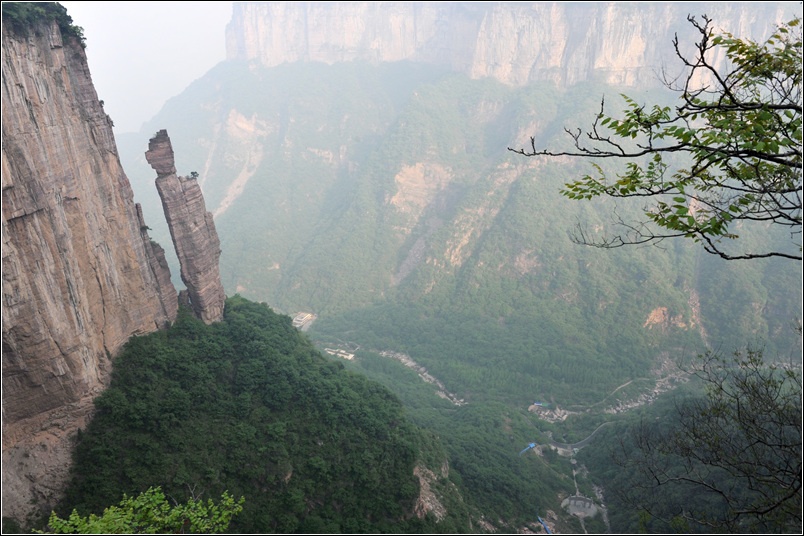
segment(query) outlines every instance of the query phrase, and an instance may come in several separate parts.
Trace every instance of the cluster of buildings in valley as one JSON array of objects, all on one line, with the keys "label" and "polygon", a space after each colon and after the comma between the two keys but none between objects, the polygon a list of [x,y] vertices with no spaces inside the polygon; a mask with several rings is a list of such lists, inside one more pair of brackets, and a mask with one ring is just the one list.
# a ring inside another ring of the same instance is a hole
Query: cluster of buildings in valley
[{"label": "cluster of buildings in valley", "polygon": [[555,405],[540,403],[535,403],[528,406],[528,411],[537,415],[542,420],[553,423],[564,421],[572,413]]},{"label": "cluster of buildings in valley", "polygon": [[[292,321],[292,326],[302,331],[306,331],[317,318],[317,314],[306,312],[299,312],[294,317]],[[328,354],[348,360],[354,360],[354,354],[341,349],[333,348],[324,348],[324,351]]]}]

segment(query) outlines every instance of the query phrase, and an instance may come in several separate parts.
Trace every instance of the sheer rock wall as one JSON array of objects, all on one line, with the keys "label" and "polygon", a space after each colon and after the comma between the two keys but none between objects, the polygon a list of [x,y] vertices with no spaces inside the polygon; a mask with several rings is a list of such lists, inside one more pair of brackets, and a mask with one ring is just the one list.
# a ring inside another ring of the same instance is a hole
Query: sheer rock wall
[{"label": "sheer rock wall", "polygon": [[663,65],[677,65],[672,47],[673,36],[678,33],[682,47],[697,38],[686,16],[711,16],[715,29],[764,40],[774,25],[785,22],[801,9],[795,2],[437,2],[234,2],[233,18],[226,30],[227,59],[252,61],[266,67],[297,61],[316,61],[330,64],[345,61],[389,62],[406,60],[433,63],[476,78],[492,77],[506,84],[519,86],[538,81],[551,81],[562,87],[589,80],[624,86],[658,85],[657,69]]},{"label": "sheer rock wall", "polygon": [[132,335],[147,334],[174,321],[179,304],[162,248],[150,241],[140,207],[135,203],[129,181],[120,164],[111,124],[94,89],[83,48],[77,38],[63,37],[57,25],[42,23],[26,35],[16,35],[4,23],[2,31],[2,289],[2,409],[3,415],[2,514],[22,520],[35,509],[48,513],[66,482],[73,435],[90,417],[93,399],[107,385],[113,356]]}]

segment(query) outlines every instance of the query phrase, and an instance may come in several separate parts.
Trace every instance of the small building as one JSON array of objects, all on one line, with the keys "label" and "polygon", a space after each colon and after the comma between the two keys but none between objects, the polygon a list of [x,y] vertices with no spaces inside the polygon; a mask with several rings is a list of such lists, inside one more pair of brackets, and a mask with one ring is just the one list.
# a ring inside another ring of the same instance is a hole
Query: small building
[{"label": "small building", "polygon": [[568,497],[562,501],[561,506],[567,510],[571,514],[580,517],[594,517],[598,512],[598,508],[592,499],[582,496],[577,495]]},{"label": "small building", "polygon": [[353,360],[354,354],[339,349],[325,348],[325,351],[329,354],[335,356],[340,357],[347,360]]},{"label": "small building", "polygon": [[303,331],[307,329],[317,317],[315,314],[306,312],[298,312],[291,322],[294,327]]}]

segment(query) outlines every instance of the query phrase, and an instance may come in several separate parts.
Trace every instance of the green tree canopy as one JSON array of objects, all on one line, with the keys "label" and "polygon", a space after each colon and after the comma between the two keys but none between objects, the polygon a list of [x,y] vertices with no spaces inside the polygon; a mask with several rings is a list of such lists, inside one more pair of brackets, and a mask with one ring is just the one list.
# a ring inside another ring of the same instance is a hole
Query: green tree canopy
[{"label": "green tree canopy", "polygon": [[210,499],[204,501],[191,498],[187,503],[171,506],[160,487],[153,487],[135,497],[125,495],[119,505],[106,508],[101,516],[92,514],[83,518],[75,509],[67,519],[62,519],[52,512],[47,526],[56,534],[125,534],[140,533],[153,534],[172,533],[176,534],[191,533],[199,534],[210,533],[221,533],[227,530],[233,517],[242,511],[245,498],[241,497],[238,501],[226,492],[222,494],[220,502],[216,503]]},{"label": "green tree canopy", "polygon": [[[800,17],[780,26],[763,44],[712,31],[712,21],[704,15],[702,23],[691,16],[687,18],[700,35],[692,58],[682,52],[677,35],[672,44],[687,73],[676,79],[664,76],[665,87],[680,94],[680,103],[674,107],[641,105],[624,95],[626,106],[620,118],[604,113],[604,101],[589,131],[565,129],[575,143],[570,151],[537,150],[534,137],[530,149],[508,149],[526,156],[563,156],[628,160],[625,171],[609,178],[600,165],[594,163],[595,173],[565,184],[562,194],[572,199],[613,198],[639,198],[646,201],[644,221],[630,222],[617,216],[616,224],[625,230],[621,235],[599,238],[580,227],[574,238],[579,243],[607,248],[652,242],[674,237],[688,237],[701,244],[706,251],[728,260],[776,257],[801,260],[802,112],[801,102],[802,48]],[[770,227],[790,230],[790,242],[781,248],[767,242],[754,249],[747,242],[735,243],[739,233],[757,227],[765,230]],[[728,69],[717,69],[713,59],[723,51]]]},{"label": "green tree canopy", "polygon": [[37,24],[42,21],[55,21],[64,35],[77,37],[84,48],[86,46],[83,28],[73,24],[73,19],[68,15],[65,7],[56,2],[2,2],[2,19],[4,24],[8,24],[11,29],[21,35],[26,35]]}]

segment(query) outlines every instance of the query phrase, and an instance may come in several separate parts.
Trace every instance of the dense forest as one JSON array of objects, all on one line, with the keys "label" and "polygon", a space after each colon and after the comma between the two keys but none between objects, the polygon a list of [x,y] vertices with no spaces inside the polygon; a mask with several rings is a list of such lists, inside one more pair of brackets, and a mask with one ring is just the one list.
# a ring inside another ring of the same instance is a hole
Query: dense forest
[{"label": "dense forest", "polygon": [[[96,400],[97,414],[79,437],[72,482],[59,512],[99,513],[125,494],[134,495],[157,485],[174,500],[222,495],[223,491],[245,499],[244,508],[230,526],[235,532],[465,532],[469,520],[465,508],[450,504],[448,518],[437,523],[433,516],[421,519],[413,513],[421,484],[413,473],[416,465],[438,471],[447,458],[438,440],[430,433],[411,424],[401,403],[385,388],[321,356],[304,336],[291,326],[290,317],[274,313],[269,307],[234,296],[227,301],[224,321],[207,327],[184,309],[174,325],[165,331],[132,339],[116,359],[111,386]],[[446,475],[432,485],[448,487]]]},{"label": "dense forest", "polygon": [[[71,483],[56,513],[65,517],[74,509],[81,515],[98,514],[125,494],[132,496],[157,485],[175,502],[224,494],[245,498],[242,512],[234,518],[230,530],[247,533],[386,532],[476,532],[483,517],[495,516],[497,527],[508,531],[533,521],[530,510],[558,509],[552,490],[573,487],[570,462],[548,449],[536,456],[518,456],[522,445],[532,441],[546,442],[554,433],[548,428],[541,432],[529,414],[498,403],[469,405],[458,408],[435,395],[406,368],[378,358],[372,371],[370,355],[360,355],[367,363],[365,371],[321,355],[305,335],[291,326],[291,319],[266,307],[237,296],[228,299],[224,321],[207,327],[183,308],[176,323],[168,330],[132,339],[116,359],[111,386],[96,401],[97,413],[87,428],[79,434]],[[436,476],[427,483],[445,512],[420,518],[413,514],[421,483],[413,474],[416,467]],[[567,425],[553,428],[562,439],[580,438],[597,420],[582,421],[574,434]],[[404,408],[398,397],[375,380],[393,376],[412,407]]]}]

